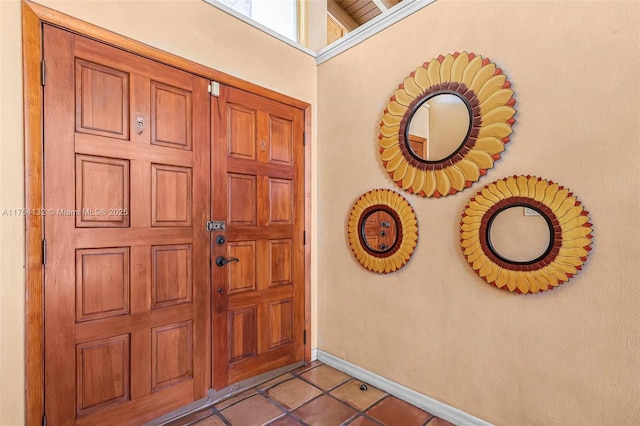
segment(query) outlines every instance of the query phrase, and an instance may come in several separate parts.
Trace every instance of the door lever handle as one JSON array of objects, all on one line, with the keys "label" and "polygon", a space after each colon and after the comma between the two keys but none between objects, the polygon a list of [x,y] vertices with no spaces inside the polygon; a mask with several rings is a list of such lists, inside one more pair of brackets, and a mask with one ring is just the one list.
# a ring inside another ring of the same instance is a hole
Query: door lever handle
[{"label": "door lever handle", "polygon": [[233,257],[226,258],[222,256],[218,256],[215,261],[217,266],[221,267],[231,262],[237,262],[241,261],[237,258]]}]

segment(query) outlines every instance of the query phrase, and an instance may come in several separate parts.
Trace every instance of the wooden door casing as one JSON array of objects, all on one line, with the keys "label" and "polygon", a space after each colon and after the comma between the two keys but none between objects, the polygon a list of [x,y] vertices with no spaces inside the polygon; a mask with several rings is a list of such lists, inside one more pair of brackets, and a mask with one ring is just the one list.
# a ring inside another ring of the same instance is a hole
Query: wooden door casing
[{"label": "wooden door casing", "polygon": [[48,79],[44,89],[44,206],[47,212],[44,225],[47,253],[45,269],[45,413],[50,424],[138,424],[205,396],[210,384],[209,266],[210,238],[204,226],[210,214],[209,188],[210,168],[210,107],[207,80],[45,24],[44,51]]},{"label": "wooden door casing", "polygon": [[241,90],[222,86],[220,96],[212,102],[212,120],[214,127],[212,190],[212,219],[226,222],[226,230],[217,234],[225,235],[226,243],[213,246],[213,261],[218,257],[239,259],[220,267],[212,266],[213,320],[213,388],[220,389],[238,381],[304,359],[304,353],[304,218],[304,114],[302,110]]}]

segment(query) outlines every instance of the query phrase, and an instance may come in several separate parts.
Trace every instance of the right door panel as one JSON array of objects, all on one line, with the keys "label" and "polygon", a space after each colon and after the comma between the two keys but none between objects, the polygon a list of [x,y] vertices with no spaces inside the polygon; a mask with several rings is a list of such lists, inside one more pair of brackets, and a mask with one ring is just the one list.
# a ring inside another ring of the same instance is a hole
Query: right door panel
[{"label": "right door panel", "polygon": [[[212,98],[212,121],[214,125],[212,188],[213,220],[226,221],[226,230],[214,232],[214,241],[219,234],[226,238],[226,243],[214,244],[212,264],[213,302],[213,352],[214,389],[219,389],[243,379],[302,360],[304,355],[304,250],[303,246],[304,208],[304,114],[302,110],[253,94],[223,86],[219,98]],[[222,266],[217,266],[215,260],[224,259]]]}]

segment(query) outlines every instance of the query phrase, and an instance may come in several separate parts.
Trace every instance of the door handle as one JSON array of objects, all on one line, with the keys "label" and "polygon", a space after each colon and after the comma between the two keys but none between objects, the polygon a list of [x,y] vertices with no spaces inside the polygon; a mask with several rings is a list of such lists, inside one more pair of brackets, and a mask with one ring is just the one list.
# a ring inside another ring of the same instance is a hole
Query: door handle
[{"label": "door handle", "polygon": [[221,267],[231,262],[237,262],[241,261],[237,258],[233,257],[226,258],[222,256],[218,256],[215,261],[217,266]]}]

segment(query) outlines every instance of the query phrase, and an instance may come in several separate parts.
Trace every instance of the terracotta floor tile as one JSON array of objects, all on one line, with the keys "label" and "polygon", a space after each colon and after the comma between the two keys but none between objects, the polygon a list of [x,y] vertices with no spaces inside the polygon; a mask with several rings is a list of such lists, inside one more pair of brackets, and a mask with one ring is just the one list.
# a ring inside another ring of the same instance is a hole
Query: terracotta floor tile
[{"label": "terracotta floor tile", "polygon": [[296,374],[300,374],[311,369],[321,365],[323,365],[322,362],[316,360],[304,365],[299,367],[292,371],[291,372],[291,373]]},{"label": "terracotta floor tile", "polygon": [[256,394],[257,392],[255,388],[251,388],[239,394],[223,400],[214,405],[216,409],[221,410],[234,404],[235,403],[247,398],[251,396]]},{"label": "terracotta floor tile", "polygon": [[387,395],[385,392],[381,391],[374,387],[367,384],[367,390],[364,391],[359,388],[364,383],[357,380],[351,380],[330,392],[333,396],[348,403],[362,412]]},{"label": "terracotta floor tile", "polygon": [[416,426],[420,425],[433,416],[431,414],[420,409],[397,398],[390,396],[366,412],[371,417],[383,423],[388,426]]},{"label": "terracotta floor tile", "polygon": [[282,415],[284,412],[269,401],[263,395],[255,395],[221,411],[221,413],[232,425],[245,426],[261,426]]},{"label": "terracotta floor tile", "polygon": [[294,409],[322,393],[320,390],[313,386],[298,378],[295,378],[270,388],[267,392],[268,397],[277,401],[289,410]]},{"label": "terracotta floor tile", "polygon": [[314,384],[324,390],[328,390],[350,378],[348,375],[327,365],[322,365],[299,375],[304,379]]},{"label": "terracotta floor tile", "polygon": [[358,413],[355,410],[327,395],[324,395],[304,405],[294,412],[300,419],[311,426],[338,426]]},{"label": "terracotta floor tile", "polygon": [[347,425],[351,426],[379,426],[379,424],[363,416],[360,416],[356,419]]},{"label": "terracotta floor tile", "polygon": [[278,419],[268,425],[269,426],[301,426],[304,425],[297,420],[290,416],[286,416]]},{"label": "terracotta floor tile", "polygon": [[263,383],[256,387],[260,390],[264,390],[275,385],[280,383],[286,380],[295,377],[290,373],[286,373],[284,374],[279,376],[273,379]]},{"label": "terracotta floor tile", "polygon": [[194,424],[194,425],[199,426],[226,426],[224,422],[217,415],[213,415],[211,416],[206,418]]},{"label": "terracotta floor tile", "polygon": [[428,426],[454,426],[453,424],[443,419],[436,417],[435,416],[432,420],[427,423]]}]

